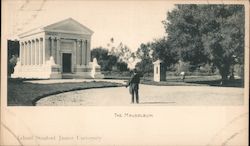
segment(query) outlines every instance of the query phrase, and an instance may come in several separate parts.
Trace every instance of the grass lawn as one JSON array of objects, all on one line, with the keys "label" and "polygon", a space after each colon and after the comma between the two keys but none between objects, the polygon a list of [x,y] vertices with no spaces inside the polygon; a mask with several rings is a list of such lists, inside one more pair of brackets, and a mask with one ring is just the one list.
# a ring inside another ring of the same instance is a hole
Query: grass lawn
[{"label": "grass lawn", "polygon": [[36,84],[24,82],[26,80],[20,79],[8,79],[8,105],[11,106],[31,106],[35,104],[35,102],[44,97],[70,91],[71,91],[94,88],[113,87],[117,87],[122,86],[121,84],[108,82],[90,82],[70,83],[66,83],[46,84]]},{"label": "grass lawn", "polygon": [[168,76],[166,77],[166,81],[156,82],[153,81],[153,79],[146,79],[141,81],[142,84],[156,85],[161,86],[198,86],[202,85],[213,86],[230,87],[244,87],[244,81],[241,79],[230,80],[225,82],[225,84],[221,85],[221,77],[218,75],[215,75],[211,76],[186,76],[185,80],[183,81],[182,81],[180,76]]}]

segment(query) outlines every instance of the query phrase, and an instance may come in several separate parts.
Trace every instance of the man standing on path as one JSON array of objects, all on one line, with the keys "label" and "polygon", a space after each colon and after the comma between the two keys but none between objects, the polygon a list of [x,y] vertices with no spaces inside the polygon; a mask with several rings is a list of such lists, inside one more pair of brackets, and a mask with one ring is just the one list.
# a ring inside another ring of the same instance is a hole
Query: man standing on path
[{"label": "man standing on path", "polygon": [[139,101],[139,97],[138,93],[139,94],[138,92],[139,88],[140,76],[136,69],[134,69],[133,72],[133,74],[130,79],[127,86],[125,87],[129,86],[129,90],[131,95],[132,95],[132,99],[131,103],[134,103],[134,95],[136,98],[136,102],[138,105]]}]

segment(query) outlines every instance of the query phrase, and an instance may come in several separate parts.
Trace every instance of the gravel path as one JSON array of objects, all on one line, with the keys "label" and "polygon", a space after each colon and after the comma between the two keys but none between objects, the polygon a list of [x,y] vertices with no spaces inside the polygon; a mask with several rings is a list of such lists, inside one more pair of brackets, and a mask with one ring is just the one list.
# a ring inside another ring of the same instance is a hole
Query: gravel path
[{"label": "gravel path", "polygon": [[[220,87],[200,86],[160,86],[144,85],[140,85],[139,93],[140,93],[140,105],[171,105],[169,106],[178,105],[209,105],[213,106],[220,105],[243,105],[243,88]],[[123,87],[117,87],[113,88],[91,89],[63,93],[56,95],[46,97],[38,101],[36,105],[39,106],[72,106],[76,105],[93,106],[125,106],[130,105],[134,106],[136,105],[130,104],[131,100],[130,95],[127,88]]]}]

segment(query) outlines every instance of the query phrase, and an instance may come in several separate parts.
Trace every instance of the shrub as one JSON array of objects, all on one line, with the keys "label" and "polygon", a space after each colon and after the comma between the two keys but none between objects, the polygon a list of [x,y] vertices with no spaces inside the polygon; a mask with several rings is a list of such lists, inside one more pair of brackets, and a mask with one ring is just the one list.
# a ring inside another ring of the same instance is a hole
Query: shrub
[{"label": "shrub", "polygon": [[234,67],[235,75],[240,77],[243,78],[244,78],[244,65],[236,64]]}]

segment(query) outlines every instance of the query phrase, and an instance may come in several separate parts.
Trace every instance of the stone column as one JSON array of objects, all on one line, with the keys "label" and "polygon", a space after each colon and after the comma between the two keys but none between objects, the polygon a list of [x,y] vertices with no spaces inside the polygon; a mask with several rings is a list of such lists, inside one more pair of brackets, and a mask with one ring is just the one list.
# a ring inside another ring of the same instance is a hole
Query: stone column
[{"label": "stone column", "polygon": [[34,46],[35,50],[34,48],[35,53],[33,54],[35,54],[34,57],[35,55],[34,65],[37,65],[37,47],[36,38],[34,41]]},{"label": "stone column", "polygon": [[19,52],[20,56],[19,54],[19,59],[21,63],[22,66],[23,63],[23,53],[22,55],[23,51],[23,43],[21,42],[19,42],[20,50]]},{"label": "stone column", "polygon": [[42,38],[39,38],[39,42],[40,54],[40,63],[41,65],[44,64],[44,54],[43,50],[44,52],[43,45]]},{"label": "stone column", "polygon": [[88,64],[91,60],[91,50],[90,52],[91,44],[91,40],[89,40],[87,45],[88,47],[88,55],[87,53],[88,57],[87,55],[88,59],[88,63],[87,61]]},{"label": "stone column", "polygon": [[35,65],[35,58],[36,60],[35,55],[35,42],[36,41],[32,40],[32,65]]},{"label": "stone column", "polygon": [[25,55],[24,57],[25,53],[24,55],[25,51],[24,53],[25,45],[23,41],[22,43],[22,51],[21,56],[22,54],[21,60],[21,64],[24,65],[24,60],[25,58],[24,59]]},{"label": "stone column", "polygon": [[37,59],[36,54],[37,54],[36,51],[36,40],[34,38],[33,43],[33,57],[34,55],[33,60],[33,65],[36,65],[36,57]]},{"label": "stone column", "polygon": [[42,64],[45,64],[45,48],[46,50],[45,45],[45,37],[44,37],[40,39],[42,40],[41,41],[42,55]]},{"label": "stone column", "polygon": [[45,43],[44,42],[44,46],[47,50],[46,49],[47,54],[46,58],[48,58],[48,56],[51,56],[51,37],[48,36],[43,39],[48,41]]},{"label": "stone column", "polygon": [[24,45],[24,65],[27,65],[27,42],[25,40]]},{"label": "stone column", "polygon": [[50,44],[49,49],[49,57],[52,56],[52,37],[49,37],[49,41],[50,43],[49,46]]},{"label": "stone column", "polygon": [[22,42],[23,47],[21,48],[23,49],[22,52],[22,61],[21,59],[22,65],[25,65],[25,42]]},{"label": "stone column", "polygon": [[32,52],[32,40],[30,40],[30,50],[29,54],[30,58],[30,63],[28,64],[32,65],[32,57],[33,59]]},{"label": "stone column", "polygon": [[31,51],[32,53],[31,46],[31,41],[29,39],[29,46],[28,55],[29,57],[28,64],[31,65]]},{"label": "stone column", "polygon": [[71,68],[73,73],[74,72],[75,72],[74,68],[76,67],[76,57],[77,59],[76,55],[77,57],[76,50],[76,46],[77,48],[76,44],[76,40],[73,44],[73,48],[72,52],[73,50],[72,55],[72,68]]},{"label": "stone column", "polygon": [[81,50],[80,52],[81,48],[81,40],[77,39],[76,44],[77,42],[76,48],[77,46],[76,51],[76,56],[77,54],[76,58],[77,56],[76,60],[77,60],[76,64],[79,65],[81,64]]},{"label": "stone column", "polygon": [[38,55],[38,65],[42,64],[41,63],[41,54],[40,43],[40,39],[38,37],[37,41]]},{"label": "stone column", "polygon": [[23,42],[19,42],[20,49],[19,50],[19,59],[22,66],[22,53],[23,52],[22,48],[23,50],[22,43]]},{"label": "stone column", "polygon": [[31,56],[31,60],[30,64],[33,65],[34,63],[34,59],[33,61],[34,58],[34,54],[33,56],[34,52],[34,50],[33,46],[34,48],[33,41],[31,38],[31,50],[30,54]]},{"label": "stone column", "polygon": [[90,60],[90,40],[86,40],[86,64],[89,64]]},{"label": "stone column", "polygon": [[27,41],[27,45],[26,52],[27,50],[26,55],[27,56],[26,59],[27,57],[26,61],[26,65],[29,65],[30,56],[29,55],[30,49],[30,45],[29,41]]},{"label": "stone column", "polygon": [[40,52],[40,64],[43,65],[44,63],[44,52],[43,43],[42,39],[44,38],[39,38],[39,42]]},{"label": "stone column", "polygon": [[57,46],[56,44],[57,48],[56,51],[57,49],[56,54],[56,64],[60,65],[61,64],[60,61],[61,63],[60,58],[60,39],[58,36],[56,40],[57,40]]},{"label": "stone column", "polygon": [[56,61],[56,49],[55,44],[56,38],[54,37],[52,41],[53,42],[52,45],[52,55],[54,59],[55,63]]},{"label": "stone column", "polygon": [[23,41],[22,44],[22,53],[21,64],[24,65],[24,48],[25,46]]},{"label": "stone column", "polygon": [[56,41],[56,37],[53,37],[52,42],[52,55],[54,59],[55,63],[57,59],[57,52]]},{"label": "stone column", "polygon": [[32,65],[35,65],[35,58],[36,60],[35,51],[36,53],[35,46],[35,42],[36,41],[32,40],[32,52],[33,50],[32,57],[33,55],[32,61]]},{"label": "stone column", "polygon": [[35,42],[35,57],[36,55],[35,59],[36,57],[35,61],[35,65],[38,65],[39,63],[39,52],[38,48],[39,50],[38,45],[38,39],[36,37]]},{"label": "stone column", "polygon": [[88,61],[88,45],[87,47],[88,41],[86,39],[84,44],[85,48],[84,46],[85,49],[84,52],[85,50],[84,63],[86,66],[88,64],[87,59]]},{"label": "stone column", "polygon": [[85,55],[86,57],[85,52],[86,52],[85,49],[85,43],[84,42],[86,41],[82,40],[81,41],[81,65],[85,65]]},{"label": "stone column", "polygon": [[25,64],[28,65],[28,61],[29,57],[28,54],[29,48],[29,44],[26,40],[26,50],[25,48],[26,51],[25,56],[26,60],[25,58]]},{"label": "stone column", "polygon": [[27,53],[28,57],[27,64],[30,65],[31,61],[31,43],[29,39],[28,44],[28,52],[27,50],[28,55]]}]

